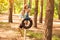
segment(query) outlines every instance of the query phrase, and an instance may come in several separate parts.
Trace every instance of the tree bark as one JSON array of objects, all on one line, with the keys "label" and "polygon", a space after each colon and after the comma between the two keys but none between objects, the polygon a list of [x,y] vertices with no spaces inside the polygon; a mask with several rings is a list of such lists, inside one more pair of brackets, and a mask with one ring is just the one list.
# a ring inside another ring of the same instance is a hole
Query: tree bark
[{"label": "tree bark", "polygon": [[24,0],[24,6],[27,2],[27,0]]},{"label": "tree bark", "polygon": [[43,0],[41,0],[41,8],[40,6],[41,10],[39,19],[39,23],[42,23],[43,17]]},{"label": "tree bark", "polygon": [[59,0],[58,9],[58,18],[60,21],[60,0]]},{"label": "tree bark", "polygon": [[47,5],[46,12],[45,25],[44,25],[46,29],[45,30],[45,31],[44,38],[45,36],[44,40],[52,40],[52,33],[53,21],[54,9],[54,0],[47,0]]},{"label": "tree bark", "polygon": [[34,19],[34,27],[37,27],[37,20],[38,8],[38,0],[35,0],[35,8]]},{"label": "tree bark", "polygon": [[9,22],[13,23],[11,22],[13,22],[12,19],[13,7],[14,0],[9,0],[9,7],[10,5],[9,10]]}]

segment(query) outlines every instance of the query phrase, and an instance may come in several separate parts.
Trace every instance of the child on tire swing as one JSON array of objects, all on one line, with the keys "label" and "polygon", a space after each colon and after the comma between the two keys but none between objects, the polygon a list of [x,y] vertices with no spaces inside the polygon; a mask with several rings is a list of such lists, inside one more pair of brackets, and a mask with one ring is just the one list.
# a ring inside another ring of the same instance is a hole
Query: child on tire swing
[{"label": "child on tire swing", "polygon": [[[20,24],[21,27],[19,28],[23,28],[22,27],[21,25],[22,25],[24,24],[21,24],[22,23],[22,21],[25,17],[26,19],[27,13],[29,16],[30,9],[28,5],[26,4],[25,4],[23,9],[20,14],[20,20],[21,20]],[[23,22],[27,25],[28,23],[28,21]]]}]

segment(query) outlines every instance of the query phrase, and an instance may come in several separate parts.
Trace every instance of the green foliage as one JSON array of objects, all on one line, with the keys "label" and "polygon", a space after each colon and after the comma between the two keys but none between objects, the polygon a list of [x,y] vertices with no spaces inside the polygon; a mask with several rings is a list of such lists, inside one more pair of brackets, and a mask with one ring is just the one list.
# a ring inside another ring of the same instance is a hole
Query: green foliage
[{"label": "green foliage", "polygon": [[8,10],[8,0],[0,0],[0,13],[1,13]]},{"label": "green foliage", "polygon": [[[15,13],[20,13],[20,12],[23,8],[24,4],[23,6],[24,0],[14,0],[14,9]],[[9,10],[9,0],[0,0],[0,13],[5,12]],[[58,16],[58,6],[59,0],[55,0],[54,9],[55,10],[54,13],[54,18],[57,18]],[[43,15],[45,18],[46,8],[47,0],[44,0],[43,9]],[[34,13],[35,4],[35,0],[32,0],[32,4],[31,13],[30,15],[33,15]],[[38,9],[38,17],[40,14],[40,5],[41,1],[40,3],[41,0],[39,0],[38,4],[39,2]],[[28,5],[29,1],[29,0],[27,2]]]},{"label": "green foliage", "polygon": [[54,9],[54,18],[58,18],[58,2],[59,1],[55,0]]},{"label": "green foliage", "polygon": [[35,4],[35,0],[32,0],[32,6],[30,15],[33,15],[34,13]]},{"label": "green foliage", "polygon": [[32,8],[31,11],[30,15],[33,15],[34,13],[34,8]]},{"label": "green foliage", "polygon": [[52,40],[60,40],[60,37],[59,37],[55,35],[54,34]]},{"label": "green foliage", "polygon": [[14,0],[14,4],[15,12],[18,13],[22,10],[23,6],[23,0]]},{"label": "green foliage", "polygon": [[[36,38],[39,39],[43,38],[43,34],[38,32],[36,33],[32,31],[28,31],[27,29],[27,34],[29,35],[26,35],[32,38]],[[52,38],[52,40],[60,40],[60,37],[56,35],[53,35]]]},{"label": "green foliage", "polygon": [[42,34],[40,33],[35,33],[31,31],[27,31],[27,34],[30,34],[28,36],[32,38],[42,39],[40,38],[42,38]]}]

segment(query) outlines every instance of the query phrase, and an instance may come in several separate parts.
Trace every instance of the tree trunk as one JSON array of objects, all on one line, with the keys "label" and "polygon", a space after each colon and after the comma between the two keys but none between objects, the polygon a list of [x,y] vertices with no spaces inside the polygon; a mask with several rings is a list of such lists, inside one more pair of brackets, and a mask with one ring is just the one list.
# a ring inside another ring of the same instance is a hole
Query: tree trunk
[{"label": "tree trunk", "polygon": [[24,0],[24,6],[27,2],[27,0]]},{"label": "tree trunk", "polygon": [[34,19],[34,27],[37,27],[37,20],[38,8],[38,0],[35,0],[35,8]]},{"label": "tree trunk", "polygon": [[58,9],[58,18],[60,21],[60,0],[59,0]]},{"label": "tree trunk", "polygon": [[43,15],[43,0],[41,0],[41,8],[40,6],[41,10],[39,19],[39,23],[42,23]]},{"label": "tree trunk", "polygon": [[16,13],[15,9],[16,11],[15,6],[13,12],[14,10],[14,14],[16,14]]},{"label": "tree trunk", "polygon": [[10,4],[9,11],[9,22],[11,22],[12,24],[12,19],[13,7],[14,0],[9,0],[9,6]]},{"label": "tree trunk", "polygon": [[31,9],[32,0],[29,0],[29,5]]},{"label": "tree trunk", "polygon": [[46,8],[47,6],[46,11],[46,16],[45,21],[45,25],[44,25],[46,29],[45,30],[44,38],[45,36],[44,40],[52,40],[52,33],[53,21],[54,9],[54,0],[47,0],[47,4]]}]

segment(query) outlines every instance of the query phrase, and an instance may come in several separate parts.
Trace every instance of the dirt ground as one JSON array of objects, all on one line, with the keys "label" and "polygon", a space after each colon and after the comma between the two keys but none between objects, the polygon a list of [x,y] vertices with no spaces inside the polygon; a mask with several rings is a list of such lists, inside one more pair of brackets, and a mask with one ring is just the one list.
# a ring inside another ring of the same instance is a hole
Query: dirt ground
[{"label": "dirt ground", "polygon": [[[1,21],[0,26],[0,40],[25,40],[23,39],[24,37],[23,38],[24,34],[23,33],[23,37],[20,31],[18,25],[19,27],[19,24],[13,23],[2,23]],[[38,32],[36,31],[41,32],[39,31],[37,31],[41,29],[34,28],[33,27],[27,30],[32,30],[36,32]],[[35,38],[26,37],[26,40],[35,40]],[[25,30],[23,29],[22,29],[20,30]]]},{"label": "dirt ground", "polygon": [[[13,19],[14,23],[8,23],[8,16],[6,15],[0,15],[0,40],[24,40],[22,35],[20,31],[19,30],[19,26],[20,22],[19,24],[20,21],[18,17],[19,16],[14,15],[16,16],[13,16]],[[60,35],[60,20],[54,20],[53,25],[53,34],[55,34]],[[42,32],[43,34],[44,30],[44,24],[38,23],[37,27],[38,25],[38,28],[36,28],[32,26],[33,27],[27,30],[32,30],[36,32]],[[27,37],[26,40],[37,40],[35,38],[31,38]],[[33,19],[33,18],[32,17],[32,19]],[[23,29],[22,28],[22,30],[23,30]]]}]

